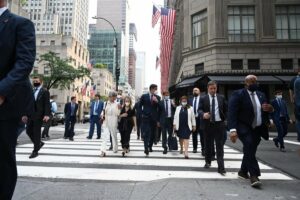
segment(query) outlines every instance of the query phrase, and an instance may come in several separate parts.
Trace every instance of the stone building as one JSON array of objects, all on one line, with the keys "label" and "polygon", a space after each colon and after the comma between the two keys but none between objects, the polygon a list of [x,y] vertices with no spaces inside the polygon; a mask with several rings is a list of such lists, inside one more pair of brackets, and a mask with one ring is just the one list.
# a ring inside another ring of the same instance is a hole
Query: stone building
[{"label": "stone building", "polygon": [[91,72],[92,82],[91,86],[95,86],[96,87],[95,94],[100,94],[100,96],[103,96],[108,97],[109,92],[113,90],[115,90],[115,84],[114,80],[113,75],[108,69],[104,68],[103,69],[93,68]]}]

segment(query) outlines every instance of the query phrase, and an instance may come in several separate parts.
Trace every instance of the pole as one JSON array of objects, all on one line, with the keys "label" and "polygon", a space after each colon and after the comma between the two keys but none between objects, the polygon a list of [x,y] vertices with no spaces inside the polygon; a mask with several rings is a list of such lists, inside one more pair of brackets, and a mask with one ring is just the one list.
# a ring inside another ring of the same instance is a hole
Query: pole
[{"label": "pole", "polygon": [[119,68],[118,55],[118,43],[117,34],[115,28],[112,23],[108,20],[104,18],[95,16],[96,17],[91,17],[94,19],[100,19],[105,21],[110,24],[113,29],[115,35],[115,39],[116,45],[115,43],[116,53],[115,57],[116,61],[115,61],[116,63],[115,71],[116,79],[116,91],[118,91],[119,74],[120,70]]}]

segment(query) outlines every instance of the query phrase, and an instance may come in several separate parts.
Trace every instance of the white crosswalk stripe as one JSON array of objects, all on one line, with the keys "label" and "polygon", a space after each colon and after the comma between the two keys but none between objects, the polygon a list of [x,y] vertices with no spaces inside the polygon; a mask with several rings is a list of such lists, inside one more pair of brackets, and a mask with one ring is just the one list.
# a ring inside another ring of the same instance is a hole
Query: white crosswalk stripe
[{"label": "white crosswalk stripe", "polygon": [[[53,178],[66,179],[104,180],[115,181],[149,181],[170,178],[218,179],[237,179],[237,172],[240,166],[242,157],[242,153],[227,146],[224,149],[225,167],[228,173],[224,176],[217,173],[217,165],[216,161],[212,161],[212,167],[208,170],[203,168],[205,162],[203,157],[198,152],[197,154],[189,153],[190,159],[184,159],[182,154],[177,151],[170,152],[166,155],[162,154],[161,143],[153,147],[153,151],[147,159],[143,152],[143,142],[138,140],[132,139],[130,143],[130,152],[124,159],[121,155],[121,150],[116,154],[111,151],[107,151],[107,157],[103,158],[99,156],[101,140],[91,140],[85,139],[86,135],[82,134],[75,137],[75,141],[71,142],[63,139],[58,139],[47,141],[43,148],[39,151],[40,156],[34,159],[29,159],[28,157],[32,150],[33,144],[26,144],[18,146],[17,151],[18,173],[20,177]],[[292,178],[277,170],[265,164],[259,163],[262,171],[261,179],[276,180],[292,180]],[[87,130],[81,130],[83,133]]]}]

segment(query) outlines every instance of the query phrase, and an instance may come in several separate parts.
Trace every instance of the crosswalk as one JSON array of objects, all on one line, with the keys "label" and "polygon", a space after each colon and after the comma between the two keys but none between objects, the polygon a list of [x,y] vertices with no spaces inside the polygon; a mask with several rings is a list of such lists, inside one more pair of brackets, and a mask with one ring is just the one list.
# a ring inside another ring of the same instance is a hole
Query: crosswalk
[{"label": "crosswalk", "polygon": [[[34,159],[29,159],[28,157],[32,150],[33,144],[25,144],[17,147],[17,160],[19,177],[32,177],[39,178],[62,179],[90,180],[109,181],[151,181],[170,178],[203,179],[237,179],[237,172],[240,166],[242,157],[242,153],[225,145],[225,167],[228,173],[224,176],[217,173],[217,163],[214,161],[211,169],[203,169],[205,163],[204,159],[198,152],[197,154],[189,153],[190,160],[184,159],[182,154],[178,152],[170,152],[166,155],[162,154],[161,144],[153,147],[154,152],[150,153],[150,157],[145,157],[143,150],[143,142],[136,139],[136,135],[132,135],[130,146],[131,152],[125,157],[121,157],[121,148],[119,144],[119,153],[114,153],[111,151],[107,151],[107,157],[100,157],[100,150],[101,140],[90,140],[86,139],[87,131],[86,129],[76,131],[83,133],[75,137],[75,141],[71,142],[63,139],[58,139],[46,141],[44,146],[39,153],[40,156]],[[262,171],[261,179],[274,180],[292,180],[292,178],[277,170],[263,163],[259,163]],[[56,131],[59,131],[59,126]]]}]

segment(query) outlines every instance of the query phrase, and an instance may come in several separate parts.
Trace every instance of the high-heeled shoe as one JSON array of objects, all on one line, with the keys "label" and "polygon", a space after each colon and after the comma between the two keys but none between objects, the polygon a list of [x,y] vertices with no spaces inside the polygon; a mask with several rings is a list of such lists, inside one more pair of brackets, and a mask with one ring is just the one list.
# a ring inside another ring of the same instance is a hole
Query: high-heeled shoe
[{"label": "high-heeled shoe", "polygon": [[122,157],[125,157],[125,152],[123,151],[122,153]]},{"label": "high-heeled shoe", "polygon": [[106,153],[104,152],[102,152],[100,156],[101,157],[106,157]]}]

